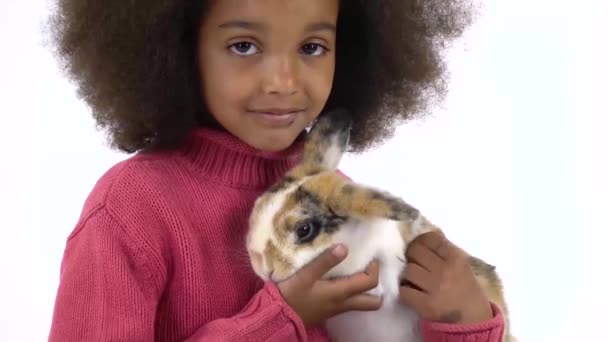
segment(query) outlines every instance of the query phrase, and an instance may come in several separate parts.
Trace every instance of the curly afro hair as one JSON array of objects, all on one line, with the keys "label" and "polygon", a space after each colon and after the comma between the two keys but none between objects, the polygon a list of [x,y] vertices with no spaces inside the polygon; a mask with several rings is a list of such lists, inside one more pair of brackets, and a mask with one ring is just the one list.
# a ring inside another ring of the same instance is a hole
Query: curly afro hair
[{"label": "curly afro hair", "polygon": [[[113,147],[130,153],[145,149],[171,148],[181,143],[183,138],[195,127],[214,124],[212,117],[207,113],[202,99],[196,54],[199,26],[211,1],[197,0],[108,0],[104,1],[82,0],[58,0],[49,20],[51,47],[67,77],[76,84],[79,97],[89,105],[99,126],[109,133]],[[446,92],[447,74],[443,53],[448,43],[462,34],[474,18],[474,5],[464,0],[341,0],[338,22],[336,68],[332,90],[326,108],[343,107],[352,111],[354,121],[351,142],[353,152],[362,152],[390,137],[399,123],[425,112],[430,104],[442,99]]]}]

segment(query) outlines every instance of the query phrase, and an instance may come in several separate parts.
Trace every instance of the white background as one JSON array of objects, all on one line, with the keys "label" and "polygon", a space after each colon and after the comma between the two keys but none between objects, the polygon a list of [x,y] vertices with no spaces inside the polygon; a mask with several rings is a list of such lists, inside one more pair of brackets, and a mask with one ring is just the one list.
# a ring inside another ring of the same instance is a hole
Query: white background
[{"label": "white background", "polygon": [[[372,162],[348,156],[341,165],[344,171],[358,181],[386,188],[410,202],[443,227],[458,245],[498,266],[505,283],[515,333],[522,342],[563,341],[608,341],[606,326],[606,238],[608,207],[608,138],[603,135],[607,128],[608,29],[606,1],[599,0],[487,0],[482,17],[450,54],[451,91],[443,109],[437,109],[429,119],[404,126],[390,143],[365,155]],[[41,45],[41,21],[47,12],[45,0],[0,0],[0,341],[42,341],[47,339],[65,239],[73,228],[84,201],[97,178],[112,165],[126,156],[107,149],[102,134],[96,131],[85,105],[76,99],[73,87],[62,77],[48,51]]]}]

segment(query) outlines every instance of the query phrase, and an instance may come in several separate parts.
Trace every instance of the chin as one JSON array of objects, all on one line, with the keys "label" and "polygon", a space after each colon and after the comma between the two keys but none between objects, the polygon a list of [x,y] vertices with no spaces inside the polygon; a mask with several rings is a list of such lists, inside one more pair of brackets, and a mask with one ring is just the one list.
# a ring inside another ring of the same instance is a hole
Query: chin
[{"label": "chin", "polygon": [[267,152],[279,152],[287,149],[292,146],[298,137],[304,130],[295,132],[293,129],[282,129],[280,130],[270,131],[262,130],[259,135],[245,140],[251,146],[259,150]]}]

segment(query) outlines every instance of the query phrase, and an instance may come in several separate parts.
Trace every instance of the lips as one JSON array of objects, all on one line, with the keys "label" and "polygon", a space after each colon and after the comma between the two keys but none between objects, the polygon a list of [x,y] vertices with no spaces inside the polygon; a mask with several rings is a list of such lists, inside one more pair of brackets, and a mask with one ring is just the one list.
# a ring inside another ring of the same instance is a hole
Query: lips
[{"label": "lips", "polygon": [[262,125],[267,127],[276,128],[283,128],[288,127],[296,120],[297,116],[305,112],[302,108],[265,108],[261,109],[258,109],[246,111]]},{"label": "lips", "polygon": [[303,111],[303,109],[299,108],[266,108],[264,109],[258,109],[250,110],[249,112],[257,114],[278,115],[285,115],[298,113]]}]

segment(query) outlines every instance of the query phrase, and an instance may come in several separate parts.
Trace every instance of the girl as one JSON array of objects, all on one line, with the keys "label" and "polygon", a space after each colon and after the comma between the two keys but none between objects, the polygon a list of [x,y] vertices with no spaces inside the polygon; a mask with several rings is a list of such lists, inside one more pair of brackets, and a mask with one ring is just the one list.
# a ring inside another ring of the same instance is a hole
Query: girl
[{"label": "girl", "polygon": [[[439,49],[446,39],[460,34],[470,20],[467,3],[438,0],[385,1],[327,0],[107,0],[60,0],[51,21],[56,52],[70,78],[77,84],[79,95],[89,104],[99,125],[110,132],[113,146],[136,155],[111,168],[96,184],[66,245],[50,336],[52,341],[327,341],[322,321],[344,310],[375,310],[381,305],[381,299],[360,295],[377,282],[377,267],[372,265],[367,272],[330,284],[317,279],[342,259],[347,251],[338,245],[283,284],[261,283],[242,258],[248,214],[256,197],[296,163],[300,155],[305,128],[324,111],[339,106],[349,108],[355,117],[351,142],[355,151],[362,151],[385,140],[398,122],[422,111],[435,96],[444,94],[443,65]],[[426,341],[498,341],[503,328],[501,312],[470,281],[471,274],[448,265],[433,273],[437,287],[447,289],[440,296],[424,295],[404,285],[403,300],[420,312]]]}]

